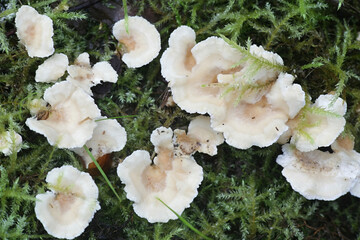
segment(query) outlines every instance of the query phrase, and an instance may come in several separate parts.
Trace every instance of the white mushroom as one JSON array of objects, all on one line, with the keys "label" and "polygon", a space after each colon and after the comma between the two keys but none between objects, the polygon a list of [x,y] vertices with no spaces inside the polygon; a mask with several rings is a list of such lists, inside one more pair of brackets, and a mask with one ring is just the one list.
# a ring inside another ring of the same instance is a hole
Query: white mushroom
[{"label": "white mushroom", "polygon": [[[249,50],[249,54],[247,55],[231,46],[222,39],[215,37],[210,37],[203,41],[195,44],[195,33],[190,27],[182,26],[175,30],[170,36],[169,43],[169,47],[164,53],[160,60],[162,70],[162,74],[169,83],[175,103],[182,109],[190,113],[211,114],[224,114],[224,96],[228,91],[237,93],[245,90],[243,101],[252,104],[258,102],[269,91],[272,81],[276,80],[280,70],[270,68],[258,69],[256,64],[261,65],[259,62],[268,62],[275,65],[283,65],[283,61],[278,54],[266,51],[260,46],[252,45]],[[257,88],[255,92],[250,87]],[[237,96],[232,101],[235,103]]]},{"label": "white mushroom", "polygon": [[23,5],[16,14],[15,23],[17,30],[17,35],[21,43],[25,46],[30,57],[46,57],[51,55],[54,51],[52,36],[53,36],[53,26],[52,21],[49,17],[44,15],[40,15],[35,9],[29,6]]},{"label": "white mushroom", "polygon": [[173,132],[171,128],[159,127],[153,131],[150,137],[150,140],[152,144],[153,144],[155,148],[155,152],[158,153],[163,149],[173,150],[174,148],[172,140],[173,138]]},{"label": "white mushroom", "polygon": [[54,82],[64,75],[69,63],[67,56],[64,54],[55,54],[52,56],[43,62],[45,63],[40,65],[36,71],[35,80],[37,82]]},{"label": "white mushroom", "polygon": [[[95,128],[91,139],[85,144],[93,155],[95,159],[97,159],[107,154],[118,151],[122,150],[126,144],[127,138],[125,129],[114,119],[105,119],[107,120],[102,120],[98,122],[96,128]],[[80,156],[84,162],[86,169],[92,161],[90,157],[82,147],[80,148],[71,149]]]},{"label": "white mushroom", "polygon": [[123,54],[122,59],[126,65],[130,68],[137,68],[145,65],[152,61],[159,53],[161,46],[160,35],[155,26],[150,23],[145,19],[141,17],[137,16],[130,16],[128,19],[128,32],[126,32],[125,25],[125,20],[123,19],[115,23],[113,27],[113,34],[118,41],[123,45],[125,53]]},{"label": "white mushroom", "polygon": [[41,111],[46,111],[47,109],[47,102],[42,99],[32,99],[28,104],[28,108],[30,112],[31,115],[34,116]]},{"label": "white mushroom", "polygon": [[64,81],[55,84],[44,92],[44,100],[50,105],[48,109],[43,111],[39,111],[36,117],[30,118],[27,119],[26,124],[30,129],[41,134],[43,134],[51,145],[55,145],[60,148],[70,148],[81,147],[92,137],[93,131],[96,126],[95,119],[100,117],[100,111],[92,98],[81,89],[73,85],[70,82]]},{"label": "white mushroom", "polygon": [[68,66],[67,70],[70,75],[65,79],[80,88],[81,88],[90,95],[92,95],[91,87],[98,84],[102,81],[115,83],[118,79],[118,75],[109,63],[104,61],[96,63],[91,69],[89,54],[85,52],[79,55],[75,61],[73,65]]},{"label": "white mushroom", "polygon": [[210,125],[210,117],[202,116],[198,116],[189,123],[187,136],[196,139],[199,144],[199,148],[196,150],[199,152],[205,153],[211,156],[213,156],[217,154],[217,146],[223,143],[224,139],[223,134],[212,129]]},{"label": "white mushroom", "polygon": [[171,219],[177,219],[176,215],[160,202],[157,198],[159,198],[180,215],[190,204],[197,195],[197,190],[203,178],[203,173],[201,168],[190,155],[175,156],[173,146],[168,144],[169,136],[171,129],[161,128],[154,130],[152,137],[152,141],[156,143],[157,155],[154,160],[153,165],[149,153],[143,150],[138,150],[134,152],[121,163],[119,165],[117,169],[118,176],[125,185],[125,190],[127,193],[127,198],[135,202],[133,206],[136,214],[147,219],[150,223],[157,222],[166,222]]},{"label": "white mushroom", "polygon": [[61,238],[72,239],[80,235],[86,228],[93,217],[96,211],[100,209],[99,201],[97,201],[98,195],[98,189],[95,183],[89,174],[78,170],[71,166],[66,165],[59,168],[55,168],[50,171],[46,177],[46,181],[50,190],[42,194],[38,194],[36,197],[35,212],[37,217],[43,225],[46,231],[51,235],[57,238]]},{"label": "white mushroom", "polygon": [[278,139],[288,128],[286,124],[289,118],[293,117],[305,103],[305,95],[300,86],[292,83],[294,79],[290,74],[280,74],[279,77],[273,85],[270,91],[258,101],[254,104],[250,104],[245,102],[235,103],[231,99],[227,103],[225,109],[211,115],[211,125],[214,130],[224,133],[225,140],[230,145],[242,149],[246,149],[254,145],[261,147],[265,147],[270,145],[277,141]]},{"label": "white mushroom", "polygon": [[293,84],[294,79],[295,79],[293,75],[284,73],[280,73],[277,80],[272,87],[270,92],[266,94],[267,101],[274,107],[280,109],[288,114],[289,118],[290,119],[294,118],[305,105],[305,93],[299,84]]},{"label": "white mushroom", "polygon": [[291,145],[287,144],[283,146],[283,154],[278,156],[276,162],[283,167],[282,173],[291,185],[293,189],[308,199],[333,200],[347,193],[352,188],[353,188],[360,173],[360,162],[358,161],[348,154],[343,152],[339,152],[331,153],[318,150],[307,152],[300,152]]},{"label": "white mushroom", "polygon": [[326,95],[320,95],[313,105],[310,108],[315,110],[306,113],[305,122],[299,124],[304,117],[300,116],[289,123],[292,129],[292,137],[290,143],[295,144],[297,149],[304,152],[315,150],[319,147],[328,146],[332,144],[343,130],[346,122],[345,118],[343,116],[346,112],[347,105],[345,101],[338,97],[332,104],[334,97],[331,93]]},{"label": "white mushroom", "polygon": [[[234,73],[218,74],[218,82],[223,84],[229,88],[233,87],[236,91],[241,93],[241,101],[247,103],[253,104],[261,100],[262,97],[269,91],[271,87],[273,82],[277,79],[280,72],[276,69],[270,67],[266,68],[266,67],[259,69],[256,67],[259,63],[255,61],[268,62],[275,65],[283,65],[283,61],[281,57],[276,53],[264,50],[262,46],[258,46],[254,44],[250,46],[249,51],[252,56],[247,58],[241,65],[241,70]],[[293,82],[293,78],[289,81]],[[235,93],[235,98],[237,97]]]},{"label": "white mushroom", "polygon": [[19,152],[21,150],[22,138],[19,134],[12,130],[11,131],[7,131],[0,134],[0,151],[6,156],[8,156],[15,152]]},{"label": "white mushroom", "polygon": [[[217,83],[217,76],[222,73],[230,73],[238,70],[231,67],[243,57],[236,50],[226,43],[223,39],[215,37],[210,37],[203,41],[196,44],[191,50],[192,58],[189,53],[187,54],[190,59],[194,58],[196,64],[191,69],[191,74],[187,74],[183,77],[179,74],[175,75],[178,77],[171,79],[167,78],[173,95],[174,100],[180,108],[190,113],[201,113],[199,114],[211,113],[215,111],[220,111],[223,107],[223,100],[221,97],[222,89],[218,86],[207,87],[207,85]],[[166,62],[162,59],[162,68],[165,68]],[[185,45],[183,51],[184,52],[188,51]],[[172,46],[170,45],[168,52],[171,52]],[[178,51],[177,47],[175,52]],[[180,60],[182,57],[180,54]],[[176,61],[177,59],[172,60]]]},{"label": "white mushroom", "polygon": [[180,26],[171,33],[169,40],[169,47],[164,52],[160,59],[161,67],[161,73],[164,78],[170,83],[176,81],[180,81],[191,74],[191,70],[196,63],[194,58],[190,50],[196,45],[195,37],[196,39],[195,31],[191,28],[187,26]]},{"label": "white mushroom", "polygon": [[[359,167],[360,165],[360,153],[356,152],[354,149],[354,140],[351,138],[347,136],[344,137],[340,136],[337,139],[331,146],[335,153],[339,153],[346,156],[343,158],[350,158],[359,163]],[[360,198],[360,170],[359,168],[359,173],[355,182],[355,185],[349,190],[352,195]]]}]

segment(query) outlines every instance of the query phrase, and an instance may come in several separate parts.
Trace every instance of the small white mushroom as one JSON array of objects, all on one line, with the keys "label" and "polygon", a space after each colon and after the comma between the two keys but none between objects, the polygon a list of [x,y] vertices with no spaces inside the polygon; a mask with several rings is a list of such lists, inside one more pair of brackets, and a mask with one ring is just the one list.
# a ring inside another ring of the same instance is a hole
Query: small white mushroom
[{"label": "small white mushroom", "polygon": [[[253,58],[249,58],[241,64],[241,69],[237,72],[233,73],[221,74],[218,75],[218,82],[224,84],[228,84],[231,86],[235,87],[237,91],[242,93],[241,101],[248,103],[253,104],[261,100],[261,99],[270,89],[274,80],[279,81],[281,77],[277,80],[279,74],[279,70],[271,68],[265,68],[257,69],[253,67],[258,64]],[[252,56],[256,57],[257,61],[267,61],[275,65],[283,65],[283,61],[281,57],[276,53],[264,50],[262,46],[258,46],[254,44],[250,46],[249,52]],[[292,84],[294,78],[290,75],[293,78],[289,80]],[[236,98],[236,93],[234,97]]]},{"label": "small white mushroom", "polygon": [[211,115],[211,125],[216,131],[223,132],[226,142],[230,145],[242,149],[246,149],[254,145],[261,147],[265,147],[270,145],[277,141],[282,134],[288,130],[287,121],[296,114],[305,103],[305,95],[300,86],[292,83],[294,79],[291,75],[285,74],[280,74],[278,78],[271,88],[269,92],[253,105],[245,102],[241,102],[235,105],[234,100],[228,101],[225,108],[225,114],[223,109],[217,113]]},{"label": "small white mushroom", "polygon": [[100,209],[99,201],[97,201],[98,195],[98,189],[94,181],[88,173],[82,172],[71,166],[66,165],[59,168],[54,168],[47,174],[46,181],[50,190],[51,190],[36,196],[35,212],[37,217],[43,225],[46,231],[51,235],[57,238],[61,238],[72,239],[82,234],[92,219],[96,211]]},{"label": "small white mushroom", "polygon": [[[97,159],[107,154],[118,151],[122,150],[126,144],[127,138],[125,129],[114,119],[105,119],[107,120],[102,120],[98,122],[96,128],[95,128],[91,139],[85,144],[93,155],[95,159]],[[79,148],[71,149],[80,156],[84,162],[87,169],[89,165],[92,161],[92,160],[85,150],[83,147]]]},{"label": "small white mushroom", "polygon": [[171,129],[162,128],[154,130],[151,141],[156,143],[157,155],[152,163],[149,153],[143,150],[138,150],[134,152],[123,161],[117,168],[117,173],[121,180],[126,185],[125,190],[127,193],[127,198],[135,202],[133,206],[136,214],[147,219],[150,223],[159,222],[166,222],[171,219],[177,219],[176,215],[160,202],[157,198],[159,198],[180,215],[190,204],[197,195],[197,190],[203,178],[203,173],[201,168],[190,155],[175,156],[173,146],[169,144],[169,132],[172,135]]},{"label": "small white mushroom", "polygon": [[224,142],[224,138],[223,134],[212,129],[210,125],[210,117],[203,116],[199,116],[197,117],[191,121],[188,127],[188,131],[187,136],[197,139],[197,140],[200,145],[198,149],[196,150],[199,152],[205,153],[211,156],[213,156],[217,154],[217,146],[223,143]]},{"label": "small white mushroom", "polygon": [[[360,165],[360,153],[354,150],[354,140],[348,136],[342,137],[343,136],[339,136],[337,139],[331,146],[335,153],[341,153],[343,157],[344,154],[346,158],[350,158],[359,163],[359,167]],[[359,173],[355,182],[355,185],[349,190],[352,195],[360,198],[360,170],[359,168]]]},{"label": "small white mushroom", "polygon": [[79,55],[77,59],[75,60],[74,65],[67,66],[67,70],[70,75],[65,79],[70,82],[76,86],[81,88],[90,95],[92,95],[91,87],[98,84],[102,81],[115,83],[118,79],[118,75],[109,63],[105,61],[96,63],[91,69],[89,54],[85,52]]},{"label": "small white mushroom", "polygon": [[42,99],[32,99],[28,104],[28,108],[30,112],[31,115],[34,116],[40,112],[41,111],[46,111],[47,109],[47,102]]},{"label": "small white mushroom", "polygon": [[125,25],[125,20],[123,19],[115,23],[113,27],[113,34],[118,41],[124,46],[124,52],[122,59],[126,65],[130,68],[137,68],[145,65],[152,61],[155,57],[159,54],[161,47],[160,35],[155,26],[150,23],[145,19],[141,17],[137,16],[130,16],[128,19],[128,32],[126,32]]},{"label": "small white mushroom", "polygon": [[55,145],[60,148],[70,148],[81,147],[92,137],[93,131],[96,126],[95,119],[100,117],[100,111],[92,98],[81,89],[73,85],[70,82],[64,81],[55,84],[44,92],[44,100],[50,105],[47,110],[39,111],[35,117],[29,118],[26,121],[26,125],[32,130],[45,136],[51,145]]},{"label": "small white mushroom", "polygon": [[293,84],[294,79],[295,79],[293,75],[285,73],[280,73],[277,80],[272,87],[270,92],[266,94],[267,101],[274,107],[280,109],[288,114],[289,118],[290,119],[294,118],[305,105],[305,93],[299,84]]},{"label": "small white mushroom", "polygon": [[169,82],[180,81],[191,74],[191,70],[196,63],[194,58],[190,50],[196,45],[195,37],[196,39],[195,31],[191,28],[187,26],[180,26],[172,32],[168,41],[169,42],[169,46],[164,52],[160,59],[161,67],[161,73],[164,78]]},{"label": "small white mushroom", "polygon": [[69,63],[67,56],[64,54],[55,54],[52,56],[43,62],[45,63],[40,65],[36,71],[35,80],[37,82],[54,82],[64,75]]},{"label": "small white mushroom", "polygon": [[[346,122],[345,118],[343,117],[346,112],[347,105],[345,101],[338,97],[332,104],[334,97],[331,93],[326,95],[320,95],[313,105],[310,107],[315,107],[315,111],[306,114],[306,126],[299,126],[299,122],[301,119],[296,118],[292,121],[290,121],[289,125],[292,129],[292,137],[290,143],[296,145],[297,149],[303,152],[311,151],[316,149],[319,147],[328,146],[332,144],[343,130]],[[329,113],[317,113],[316,108],[319,108],[328,112]]]},{"label": "small white mushroom", "polygon": [[353,188],[360,173],[360,162],[348,154],[343,152],[339,152],[331,153],[318,150],[307,152],[301,152],[291,145],[287,144],[283,146],[283,154],[278,156],[276,162],[283,167],[282,173],[291,185],[293,189],[308,199],[333,200],[347,193],[351,189]]},{"label": "small white mushroom", "polygon": [[15,23],[17,30],[17,35],[21,43],[25,46],[28,53],[30,57],[47,57],[53,54],[54,50],[52,37],[53,35],[53,26],[52,21],[49,17],[44,15],[40,15],[35,9],[29,6],[23,5],[16,14]]},{"label": "small white mushroom", "polygon": [[[210,87],[206,85],[219,83],[218,82],[217,76],[222,73],[230,73],[238,70],[231,67],[241,59],[241,54],[233,48],[222,39],[217,37],[210,37],[205,40],[196,44],[191,50],[192,57],[188,52],[189,57],[195,59],[190,61],[196,63],[191,69],[191,74],[187,74],[183,77],[177,73],[176,78],[170,79],[168,76],[167,80],[171,89],[174,101],[180,108],[190,113],[198,113],[203,114],[221,111],[223,107],[223,98],[221,98],[222,89],[218,86],[214,85]],[[166,68],[166,63],[163,59],[162,64],[162,68]],[[171,52],[172,47],[171,44],[167,51]],[[187,49],[183,49],[183,53],[189,50]]]},{"label": "small white mushroom", "polygon": [[0,151],[6,156],[8,156],[15,152],[19,152],[21,150],[22,138],[19,134],[12,130],[11,131],[7,131],[0,134]]},{"label": "small white mushroom", "polygon": [[152,144],[153,144],[155,148],[155,152],[158,153],[163,149],[173,150],[174,148],[172,140],[173,138],[173,132],[171,128],[159,127],[153,131],[150,137],[150,140]]}]

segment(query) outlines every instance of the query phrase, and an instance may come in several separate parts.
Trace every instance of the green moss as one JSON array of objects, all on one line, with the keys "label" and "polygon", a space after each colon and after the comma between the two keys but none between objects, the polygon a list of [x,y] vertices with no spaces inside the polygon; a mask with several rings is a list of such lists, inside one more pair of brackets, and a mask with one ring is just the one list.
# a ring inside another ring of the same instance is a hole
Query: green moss
[{"label": "green moss", "polygon": [[[296,80],[314,100],[321,94],[335,91],[335,95],[346,99],[348,106],[346,132],[356,138],[355,150],[360,151],[359,135],[360,123],[360,42],[355,40],[360,29],[360,2],[356,0],[342,1],[311,0],[269,1],[201,0],[140,0],[127,2],[129,15],[142,15],[154,22],[162,37],[162,52],[167,46],[170,33],[179,25],[188,25],[197,32],[197,42],[214,35],[224,37],[235,46],[246,46],[249,40],[279,54],[284,60],[285,70],[297,76]],[[281,169],[275,162],[277,155],[281,153],[280,146],[275,144],[267,148],[251,148],[247,150],[239,150],[223,144],[217,156],[211,157],[199,154],[195,156],[199,164],[204,167],[205,176],[198,196],[182,216],[206,236],[217,239],[359,239],[359,218],[360,206],[358,198],[347,195],[331,202],[309,201],[294,192],[281,174]],[[36,67],[44,61],[39,58],[29,58],[23,46],[19,44],[15,33],[14,14],[20,6],[20,1],[0,1],[0,132],[12,129],[21,134],[24,141],[23,150],[8,157],[0,154],[0,239],[51,239],[34,215],[35,194],[46,191],[45,176],[53,168],[68,164],[83,169],[78,157],[70,151],[50,146],[43,136],[30,131],[24,123],[30,115],[26,105],[33,99],[41,97],[50,84],[36,83],[34,79]],[[119,79],[104,96],[100,96],[95,100],[105,117],[132,116],[117,119],[126,129],[128,136],[127,147],[114,155],[114,165],[137,149],[153,150],[149,137],[153,129],[162,125],[174,128],[187,126],[193,116],[177,108],[162,107],[167,95],[167,84],[160,74],[159,57],[148,65],[138,69],[127,69],[114,54],[117,43],[112,35],[109,23],[121,13],[120,1],[101,1],[111,10],[99,12],[99,4],[73,8],[85,1],[73,0],[55,1],[31,0],[27,2],[40,12],[51,17],[54,23],[54,40],[56,52],[68,55],[71,62],[84,50],[90,53],[92,61],[111,60],[120,65]],[[200,239],[199,235],[191,231],[178,220],[162,224],[151,224],[135,214],[113,167],[107,174],[119,197],[119,201],[101,176],[94,178],[99,188],[101,209],[85,231],[78,239]],[[306,109],[322,114],[321,109]],[[76,11],[65,11],[67,5]]]}]

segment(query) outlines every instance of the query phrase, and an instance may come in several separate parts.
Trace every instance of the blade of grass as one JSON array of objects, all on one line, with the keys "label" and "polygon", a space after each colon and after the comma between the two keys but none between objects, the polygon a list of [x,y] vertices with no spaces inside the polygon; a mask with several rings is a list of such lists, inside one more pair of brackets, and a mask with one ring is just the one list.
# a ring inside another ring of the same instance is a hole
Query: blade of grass
[{"label": "blade of grass", "polygon": [[107,183],[110,188],[114,193],[120,202],[121,202],[121,198],[120,197],[117,193],[109,180],[104,172],[101,167],[96,160],[86,145],[83,146],[83,147],[92,160],[103,177]]},{"label": "blade of grass", "polygon": [[125,24],[126,33],[129,34],[128,21],[128,17],[127,4],[127,0],[122,0],[124,12]]},{"label": "blade of grass", "polygon": [[156,199],[158,200],[163,204],[179,218],[183,223],[185,225],[197,234],[203,238],[207,240],[212,240],[212,239],[206,236],[194,227],[191,224],[178,214],[165,203],[159,198]]},{"label": "blade of grass", "polygon": [[139,115],[127,115],[125,116],[119,116],[115,117],[105,118],[95,120],[95,122],[103,121],[104,120],[114,119],[123,118],[132,117],[136,117]]}]

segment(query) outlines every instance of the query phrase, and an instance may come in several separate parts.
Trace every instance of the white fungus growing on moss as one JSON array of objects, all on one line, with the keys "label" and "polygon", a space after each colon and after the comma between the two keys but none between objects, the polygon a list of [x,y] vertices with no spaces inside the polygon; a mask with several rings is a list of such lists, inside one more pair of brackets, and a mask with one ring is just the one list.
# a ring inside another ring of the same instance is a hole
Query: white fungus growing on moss
[{"label": "white fungus growing on moss", "polygon": [[128,16],[128,32],[126,31],[125,24],[125,18],[115,23],[113,27],[113,34],[118,41],[123,45],[123,52],[122,59],[125,64],[130,68],[137,68],[145,65],[152,61],[155,57],[159,54],[161,47],[160,35],[155,26],[142,17],[138,16]]},{"label": "white fungus growing on moss", "polygon": [[54,82],[64,75],[69,63],[67,56],[64,54],[55,54],[52,56],[43,62],[45,63],[40,65],[36,71],[35,80],[37,82]]},{"label": "white fungus growing on moss", "polygon": [[6,156],[8,156],[15,152],[19,152],[21,149],[22,139],[21,135],[12,130],[10,131],[6,131],[0,134],[0,151]]},{"label": "white fungus growing on moss", "polygon": [[[123,149],[126,143],[127,137],[125,129],[114,119],[108,119],[97,122],[96,128],[95,128],[91,139],[85,144],[93,155],[95,159],[97,159],[107,154],[114,152],[119,151]],[[90,157],[83,147],[79,148],[71,149],[80,156],[84,162],[86,169],[92,161]]]},{"label": "white fungus growing on moss", "polygon": [[76,86],[82,89],[87,93],[92,96],[91,87],[101,83],[101,81],[115,83],[118,78],[118,74],[108,62],[104,61],[96,63],[92,68],[90,62],[90,58],[88,53],[84,52],[75,59],[74,64],[67,67],[67,70],[69,74],[66,80],[70,82]]},{"label": "white fungus growing on moss", "polygon": [[40,110],[34,117],[26,119],[26,125],[32,130],[45,136],[51,145],[55,145],[60,148],[70,148],[81,147],[92,137],[93,131],[96,126],[95,120],[100,116],[100,111],[92,98],[81,89],[73,85],[69,81],[64,81],[55,84],[44,92],[44,99],[50,106],[45,110]]},{"label": "white fungus growing on moss", "polygon": [[315,150],[307,152],[301,152],[291,145],[287,144],[283,146],[283,154],[278,156],[276,162],[283,167],[282,173],[291,185],[293,189],[308,199],[328,200],[326,201],[334,200],[350,191],[354,186],[360,173],[360,161],[350,154],[343,151],[335,151],[335,153],[323,152],[319,150]]},{"label": "white fungus growing on moss", "polygon": [[[295,145],[297,149],[303,152],[312,151],[320,147],[330,146],[343,131],[345,126],[346,121],[344,117],[343,117],[346,112],[347,106],[346,102],[340,98],[334,99],[334,95],[330,94],[321,95],[316,99],[315,103],[311,105],[315,110],[306,114],[305,125],[300,127],[299,124],[302,119],[294,118],[294,120],[289,121],[291,139],[290,143]],[[316,108],[322,110],[317,112]]]},{"label": "white fungus growing on moss", "polygon": [[30,57],[47,57],[53,54],[54,50],[52,37],[53,35],[53,24],[51,19],[47,16],[39,14],[35,9],[27,5],[23,5],[16,14],[15,23],[17,30],[17,35],[20,40],[20,43],[24,45]]},{"label": "white fungus growing on moss", "polygon": [[173,213],[156,198],[159,198],[179,214],[184,211],[198,194],[197,190],[203,178],[203,172],[201,168],[190,155],[175,156],[174,151],[174,147],[172,144],[172,129],[161,127],[154,130],[151,136],[151,142],[154,144],[157,155],[153,160],[153,164],[148,152],[143,150],[138,150],[134,152],[118,165],[117,173],[125,187],[128,199],[134,201],[134,210],[136,214],[147,219],[150,223],[157,222],[166,222],[171,219],[175,219],[178,217]]},{"label": "white fungus growing on moss", "polygon": [[36,196],[35,212],[37,217],[43,225],[46,231],[51,235],[57,238],[61,238],[72,239],[80,235],[86,228],[93,217],[96,211],[100,209],[99,201],[97,201],[98,195],[98,189],[94,181],[88,173],[82,172],[71,166],[67,165],[53,169],[47,174],[46,181],[50,190],[51,190]]}]

